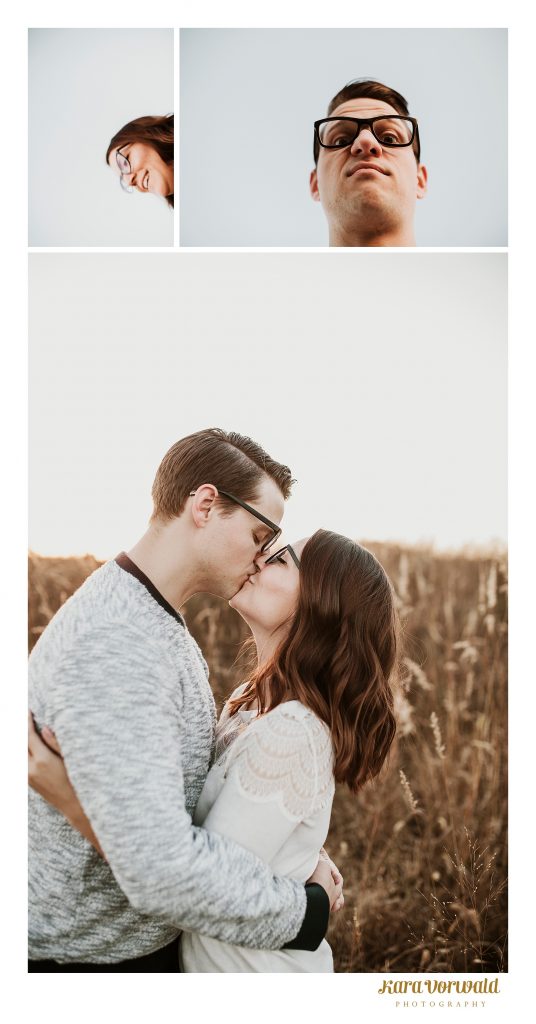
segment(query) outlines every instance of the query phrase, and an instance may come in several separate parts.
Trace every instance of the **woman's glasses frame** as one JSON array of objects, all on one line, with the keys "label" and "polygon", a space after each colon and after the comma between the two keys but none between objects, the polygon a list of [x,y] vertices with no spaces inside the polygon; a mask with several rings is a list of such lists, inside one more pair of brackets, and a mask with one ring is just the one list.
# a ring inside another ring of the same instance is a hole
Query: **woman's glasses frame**
[{"label": "woman's glasses frame", "polygon": [[282,554],[286,551],[288,551],[298,569],[300,569],[300,560],[296,553],[290,544],[288,544],[271,555],[266,560],[264,564],[267,565],[272,563],[280,559]]},{"label": "woman's glasses frame", "polygon": [[[122,147],[116,150],[116,162],[120,172],[120,185],[123,190],[128,193],[132,193],[134,190],[133,186],[124,180],[124,174],[132,174],[132,171],[129,159],[121,151]],[[120,158],[127,164],[128,171],[121,167]]]}]

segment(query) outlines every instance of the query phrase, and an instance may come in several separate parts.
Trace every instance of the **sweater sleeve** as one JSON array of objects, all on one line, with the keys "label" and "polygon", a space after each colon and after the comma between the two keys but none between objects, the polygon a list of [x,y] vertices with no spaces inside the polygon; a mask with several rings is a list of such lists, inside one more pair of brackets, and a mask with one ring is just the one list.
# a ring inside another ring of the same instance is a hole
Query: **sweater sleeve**
[{"label": "sweater sleeve", "polygon": [[[131,627],[126,630],[123,622],[116,635],[109,627],[89,630],[78,639],[76,650],[60,659],[50,697],[53,721],[48,723],[55,729],[74,788],[100,842],[114,877],[132,905],[140,912],[166,921],[178,928],[195,931],[231,943],[255,948],[276,949],[295,938],[305,918],[307,899],[304,886],[288,878],[276,877],[259,857],[230,838],[194,826],[186,809],[176,708],[172,703],[160,649]],[[125,649],[135,650],[135,657],[125,658]]]}]

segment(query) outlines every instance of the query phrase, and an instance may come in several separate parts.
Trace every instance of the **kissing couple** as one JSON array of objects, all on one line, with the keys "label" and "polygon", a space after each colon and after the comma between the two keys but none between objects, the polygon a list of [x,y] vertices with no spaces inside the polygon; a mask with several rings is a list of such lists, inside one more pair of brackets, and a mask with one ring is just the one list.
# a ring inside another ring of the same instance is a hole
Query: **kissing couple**
[{"label": "kissing couple", "polygon": [[[398,626],[393,587],[376,557],[354,541],[325,530],[277,550],[285,502],[293,484],[290,471],[247,437],[212,427],[177,441],[162,459],[152,489],[154,507],[148,529],[132,549],[97,569],[59,610],[41,636],[30,657],[29,971],[38,972],[333,972],[332,952],[325,938],[331,912],[343,907],[342,876],[322,848],[328,833],[335,783],[346,783],[354,794],[380,771],[395,733],[391,684],[397,660]],[[179,610],[190,597],[204,591],[227,600],[251,628],[258,662],[249,679],[231,694],[217,722],[207,665]]]}]

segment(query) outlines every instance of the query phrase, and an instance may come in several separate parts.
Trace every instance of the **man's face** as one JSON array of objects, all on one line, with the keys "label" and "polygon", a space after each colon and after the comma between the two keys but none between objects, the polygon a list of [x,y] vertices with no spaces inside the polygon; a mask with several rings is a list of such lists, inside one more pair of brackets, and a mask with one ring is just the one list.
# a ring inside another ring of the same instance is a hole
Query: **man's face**
[{"label": "man's face", "polygon": [[[315,201],[321,202],[329,222],[334,221],[342,230],[362,229],[373,232],[389,229],[396,225],[412,224],[416,200],[426,193],[427,169],[418,163],[412,146],[394,148],[383,146],[377,141],[369,128],[364,126],[351,146],[335,150],[320,148],[317,168],[311,173],[310,182],[311,195]],[[344,116],[367,118],[390,113],[399,113],[385,101],[361,97],[343,102],[332,112],[331,117]]]},{"label": "man's face", "polygon": [[[203,542],[206,564],[210,574],[210,591],[228,600],[234,596],[250,576],[258,572],[257,559],[261,558],[262,545],[274,532],[250,512],[236,504],[230,515],[221,515],[216,506],[209,531],[204,532]],[[284,499],[280,490],[270,477],[264,476],[259,485],[256,500],[251,502],[251,506],[276,525],[280,524],[284,511]]]}]

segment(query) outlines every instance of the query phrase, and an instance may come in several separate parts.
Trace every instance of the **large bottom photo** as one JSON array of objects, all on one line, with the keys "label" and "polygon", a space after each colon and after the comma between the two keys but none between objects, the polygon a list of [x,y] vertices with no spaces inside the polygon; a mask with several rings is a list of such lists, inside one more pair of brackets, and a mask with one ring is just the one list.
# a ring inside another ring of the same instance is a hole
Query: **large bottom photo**
[{"label": "large bottom photo", "polygon": [[322,254],[46,253],[30,255],[29,808],[29,971],[215,973],[497,973],[507,971],[507,839],[506,256],[499,254],[364,253],[339,251]]}]

